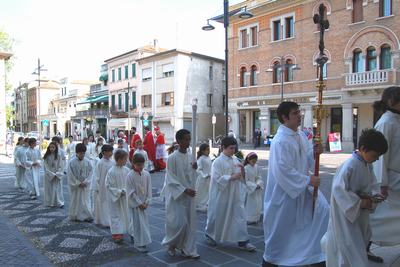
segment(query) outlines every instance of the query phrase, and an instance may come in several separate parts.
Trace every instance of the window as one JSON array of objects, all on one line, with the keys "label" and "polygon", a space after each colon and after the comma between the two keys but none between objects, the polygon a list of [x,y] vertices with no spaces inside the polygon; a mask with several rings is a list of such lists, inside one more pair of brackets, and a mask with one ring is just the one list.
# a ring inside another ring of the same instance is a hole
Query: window
[{"label": "window", "polygon": [[135,109],[136,109],[136,91],[132,92],[132,108]]},{"label": "window", "polygon": [[240,31],[240,48],[244,48],[248,47],[248,40],[247,29],[243,29],[241,30]]},{"label": "window", "polygon": [[368,47],[367,50],[366,68],[367,71],[373,71],[377,69],[377,58],[376,51],[374,47]]},{"label": "window", "polygon": [[246,48],[256,46],[258,45],[258,24],[252,24],[239,29],[239,48]]},{"label": "window", "polygon": [[152,79],[152,68],[145,68],[147,69],[143,69],[142,72],[142,81],[147,81]]},{"label": "window", "polygon": [[209,80],[213,80],[213,66],[209,66]]},{"label": "window", "polygon": [[212,107],[212,96],[214,95],[210,94],[207,94],[207,107]]},{"label": "window", "polygon": [[128,112],[129,110],[129,94],[127,91],[125,94],[125,112]]},{"label": "window", "polygon": [[354,23],[358,22],[363,21],[363,0],[353,0],[352,20],[353,24]]},{"label": "window", "polygon": [[246,79],[246,73],[247,71],[245,67],[241,67],[240,72],[240,87],[245,87],[247,86]]},{"label": "window", "polygon": [[115,95],[112,95],[111,98],[111,111],[115,111],[116,110],[115,105]]},{"label": "window", "polygon": [[392,1],[390,0],[380,0],[379,3],[379,16],[382,17],[388,16],[392,15]]},{"label": "window", "polygon": [[144,107],[151,107],[151,95],[142,95],[141,98],[141,106]]},{"label": "window", "polygon": [[171,92],[167,93],[162,93],[162,106],[173,106],[174,104],[173,99],[174,94]]},{"label": "window", "polygon": [[118,109],[121,110],[122,108],[122,94],[118,94]]},{"label": "window", "polygon": [[285,38],[292,38],[294,35],[294,22],[293,17],[286,17],[285,20]]},{"label": "window", "polygon": [[281,69],[280,64],[277,60],[275,63],[274,61],[273,68],[273,83],[277,83],[281,82]]},{"label": "window", "polygon": [[256,65],[253,65],[252,67],[251,65],[250,81],[250,86],[254,86],[257,85],[257,69]]},{"label": "window", "polygon": [[126,65],[124,66],[125,70],[125,79],[128,79],[128,65]]},{"label": "window", "polygon": [[258,43],[258,27],[256,26],[254,26],[250,28],[250,32],[251,46],[256,46]]},{"label": "window", "polygon": [[162,73],[163,71],[162,77],[170,77],[174,76],[174,67],[173,63],[168,64],[162,65]]},{"label": "window", "polygon": [[281,39],[281,23],[280,19],[273,22],[273,40],[276,41]]},{"label": "window", "polygon": [[355,49],[353,52],[353,73],[364,72],[364,62],[362,54],[362,51],[359,49]]},{"label": "window", "polygon": [[287,59],[285,63],[285,82],[288,82],[293,81],[293,63],[291,59]]},{"label": "window", "polygon": [[132,64],[132,78],[135,78],[136,76],[136,64],[134,64],[136,63]]},{"label": "window", "polygon": [[326,62],[323,66],[322,73],[322,75],[324,79],[327,78],[327,64]]},{"label": "window", "polygon": [[118,69],[118,81],[121,81],[122,79],[122,71],[120,66]]},{"label": "window", "polygon": [[388,45],[386,44],[381,47],[380,58],[380,69],[390,69],[391,67],[391,47]]},{"label": "window", "polygon": [[112,72],[112,82],[115,82],[115,69],[113,69]]}]

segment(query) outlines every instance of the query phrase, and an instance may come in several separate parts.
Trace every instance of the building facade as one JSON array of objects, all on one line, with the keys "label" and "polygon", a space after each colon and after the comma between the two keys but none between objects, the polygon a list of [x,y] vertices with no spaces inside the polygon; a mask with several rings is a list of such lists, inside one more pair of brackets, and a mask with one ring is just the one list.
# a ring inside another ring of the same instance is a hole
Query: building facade
[{"label": "building facade", "polygon": [[141,133],[145,125],[153,126],[157,125],[165,135],[167,142],[172,142],[176,131],[183,128],[191,130],[192,126],[192,100],[197,99],[198,126],[197,137],[198,141],[205,141],[212,138],[212,115],[216,114],[217,124],[216,132],[219,133],[223,131],[224,120],[223,113],[223,102],[224,74],[223,70],[224,64],[223,60],[191,52],[175,49],[158,53],[154,55],[138,59],[140,79],[139,83],[138,106],[139,121],[137,121],[137,127]]},{"label": "building facade", "polygon": [[243,141],[251,141],[253,130],[258,128],[274,135],[279,125],[276,113],[276,109],[280,102],[282,91],[285,99],[300,103],[303,116],[303,127],[312,128],[317,124],[312,111],[316,103],[317,68],[315,60],[318,55],[319,27],[313,23],[313,15],[318,12],[318,7],[322,2],[327,8],[325,16],[330,22],[330,27],[325,33],[325,53],[329,59],[323,71],[326,86],[323,97],[324,115],[322,126],[323,141],[327,140],[328,133],[335,132],[341,133],[343,151],[353,150],[362,129],[373,126],[377,118],[372,109],[372,103],[379,99],[384,88],[399,84],[400,56],[400,37],[399,0],[321,0],[317,1],[305,0],[254,0],[240,3],[229,8],[234,13],[245,7],[254,14],[253,18],[240,21],[236,15],[230,17],[229,40],[229,98],[230,126]]},{"label": "building facade", "polygon": [[28,132],[28,123],[27,102],[27,97],[28,83],[23,83],[14,90],[15,99],[14,100],[15,105],[14,109],[15,111],[15,131],[20,132],[24,132],[24,133]]}]

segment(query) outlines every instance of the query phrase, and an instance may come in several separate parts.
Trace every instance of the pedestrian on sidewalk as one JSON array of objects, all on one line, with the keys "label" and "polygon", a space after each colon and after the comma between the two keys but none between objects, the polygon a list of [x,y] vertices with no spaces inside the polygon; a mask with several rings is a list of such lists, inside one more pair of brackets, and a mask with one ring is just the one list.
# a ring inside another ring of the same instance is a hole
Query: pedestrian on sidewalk
[{"label": "pedestrian on sidewalk", "polygon": [[189,258],[197,259],[201,256],[197,253],[196,242],[196,228],[197,220],[196,216],[195,197],[196,193],[195,188],[195,169],[197,164],[193,164],[191,156],[187,151],[190,145],[191,135],[189,131],[185,129],[181,129],[176,133],[175,138],[179,145],[179,149],[169,156],[167,162],[167,170],[165,180],[164,192],[166,201],[166,222],[165,220],[166,235],[161,244],[168,247],[167,253],[171,256],[175,256],[176,249],[181,250],[183,256]]},{"label": "pedestrian on sidewalk", "polygon": [[[388,152],[380,157],[373,165],[375,174],[378,180],[382,194],[386,199],[375,211],[370,217],[370,221],[372,230],[372,234],[371,241],[376,244],[382,246],[392,246],[400,244],[400,233],[399,229],[400,217],[400,130],[400,87],[390,87],[385,89],[382,95],[381,100],[374,103],[374,111],[379,114],[383,114],[376,124],[375,129],[382,132],[388,142]],[[381,262],[382,258],[369,254],[370,258],[377,262]]]},{"label": "pedestrian on sidewalk", "polygon": [[359,139],[358,150],[354,151],[352,156],[339,167],[333,179],[331,199],[330,203],[331,207],[328,230],[321,242],[323,249],[326,253],[326,261],[327,267],[338,267],[347,266],[351,267],[368,266],[367,245],[371,236],[371,231],[369,221],[369,216],[375,208],[378,201],[383,201],[384,198],[380,195],[374,195],[373,188],[378,183],[372,169],[372,163],[387,151],[388,145],[386,140],[383,134],[373,129],[365,129],[362,133]]},{"label": "pedestrian on sidewalk", "polygon": [[26,181],[28,185],[28,191],[29,189],[31,199],[36,199],[38,195],[39,197],[40,195],[40,190],[39,185],[40,177],[41,159],[41,155],[40,150],[36,147],[37,145],[37,140],[34,138],[30,138],[28,142],[29,146],[29,147],[26,152],[26,164],[27,169],[25,173],[26,179]]},{"label": "pedestrian on sidewalk", "polygon": [[127,232],[129,223],[129,219],[127,203],[126,188],[126,182],[127,176],[130,170],[125,166],[127,162],[128,156],[128,152],[123,149],[117,149],[114,155],[115,165],[108,171],[105,182],[107,190],[107,198],[109,207],[110,221],[110,227],[112,238],[115,243],[119,243],[123,242],[123,235]]},{"label": "pedestrian on sidewalk", "polygon": [[263,205],[263,192],[264,184],[257,165],[258,157],[256,153],[250,152],[246,157],[244,162],[245,176],[245,195],[245,204],[246,218],[247,224],[255,224],[259,222],[261,218],[262,211]]},{"label": "pedestrian on sidewalk", "polygon": [[113,154],[113,147],[106,144],[101,147],[101,152],[103,156],[96,165],[95,176],[94,174],[96,186],[95,185],[94,204],[94,223],[104,227],[110,227],[110,220],[109,207],[107,199],[107,191],[105,182],[108,171],[115,165],[115,163],[112,158]]},{"label": "pedestrian on sidewalk", "polygon": [[67,174],[69,187],[70,187],[70,201],[69,216],[70,220],[75,221],[81,221],[92,222],[93,218],[88,201],[89,201],[89,187],[91,183],[93,168],[91,163],[85,156],[86,150],[86,146],[82,143],[76,144],[76,156],[69,162]]},{"label": "pedestrian on sidewalk", "polygon": [[16,177],[15,186],[21,190],[26,189],[25,172],[26,152],[29,145],[28,143],[29,139],[30,138],[26,138],[20,137],[19,139],[18,137],[18,142],[14,152],[14,162],[16,170]]},{"label": "pedestrian on sidewalk", "polygon": [[211,164],[212,164],[210,156],[209,158],[210,151],[210,147],[207,143],[203,143],[199,146],[199,150],[197,153],[197,171],[196,190],[197,194],[196,195],[196,209],[199,211],[206,212],[208,207],[209,193],[210,184],[211,170]]},{"label": "pedestrian on sidewalk", "polygon": [[314,214],[312,214],[313,198],[313,192],[312,187],[318,187],[320,183],[320,178],[310,174],[314,166],[314,154],[321,152],[321,147],[317,146],[313,149],[304,133],[297,128],[301,125],[301,116],[298,103],[286,101],[279,104],[277,111],[278,119],[282,123],[279,127],[271,146],[268,173],[268,182],[266,188],[264,204],[264,227],[265,249],[263,257],[263,266],[275,267],[279,265],[292,266],[308,265],[313,266],[325,266],[325,255],[321,249],[320,241],[327,229],[329,217],[329,206],[323,194],[319,191],[315,206]]},{"label": "pedestrian on sidewalk", "polygon": [[139,251],[144,253],[149,251],[146,246],[152,242],[150,232],[150,227],[147,214],[147,210],[152,197],[151,175],[144,169],[145,159],[143,155],[139,153],[135,153],[132,162],[132,168],[127,177],[127,194],[129,214],[130,220],[128,230],[135,247]]},{"label": "pedestrian on sidewalk", "polygon": [[44,205],[50,207],[64,207],[64,200],[62,188],[62,179],[64,176],[64,166],[63,161],[58,150],[58,146],[56,142],[51,142],[48,146],[43,158],[45,175],[44,176]]},{"label": "pedestrian on sidewalk", "polygon": [[222,152],[214,161],[211,168],[211,176],[207,224],[205,230],[205,236],[208,243],[213,246],[217,245],[217,242],[233,242],[237,243],[240,249],[251,252],[257,249],[249,241],[249,237],[247,229],[246,218],[241,188],[244,186],[244,179],[245,175],[243,166],[234,155],[237,144],[236,140],[232,137],[224,137],[221,142]]}]

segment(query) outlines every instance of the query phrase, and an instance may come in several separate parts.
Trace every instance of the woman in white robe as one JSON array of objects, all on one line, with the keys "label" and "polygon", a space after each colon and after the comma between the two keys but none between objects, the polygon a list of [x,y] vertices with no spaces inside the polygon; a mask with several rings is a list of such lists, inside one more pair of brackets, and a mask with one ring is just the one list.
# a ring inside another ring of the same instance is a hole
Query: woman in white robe
[{"label": "woman in white robe", "polygon": [[151,243],[150,226],[146,210],[151,201],[152,195],[151,176],[147,171],[143,170],[143,165],[141,170],[137,170],[135,167],[135,161],[133,164],[133,169],[129,173],[127,177],[127,187],[128,207],[130,215],[129,232],[130,236],[133,237],[135,247],[140,248],[143,252],[147,251],[146,246]]},{"label": "woman in white robe", "polygon": [[89,187],[91,181],[93,170],[92,166],[90,161],[84,157],[84,152],[78,152],[85,149],[81,145],[83,144],[77,144],[76,148],[77,154],[69,163],[68,171],[67,174],[68,178],[68,182],[70,189],[70,199],[69,216],[70,220],[81,221],[86,221],[91,222],[93,219],[91,210],[90,210],[88,201]]},{"label": "woman in white robe", "polygon": [[46,152],[43,158],[45,175],[44,178],[44,205],[51,207],[64,207],[64,200],[61,189],[62,185],[62,178],[64,177],[63,160],[60,156],[56,142],[51,142],[48,147]]},{"label": "woman in white robe", "polygon": [[383,133],[389,144],[389,149],[387,153],[380,157],[380,159],[374,163],[374,171],[381,188],[382,194],[388,198],[377,207],[376,211],[370,216],[370,220],[372,231],[372,242],[382,246],[391,246],[400,244],[400,233],[399,229],[400,221],[400,135],[400,87],[390,87],[384,90],[381,101],[377,101],[373,106],[376,111],[380,110],[385,112],[375,125],[375,129]]},{"label": "woman in white robe", "polygon": [[25,173],[26,181],[28,185],[28,189],[30,192],[31,198],[34,199],[38,196],[40,196],[40,191],[39,184],[40,178],[41,160],[41,156],[40,151],[36,146],[36,139],[32,138],[29,141],[29,147],[26,152],[26,160],[25,165],[27,169],[26,169]]},{"label": "woman in white robe", "polygon": [[212,163],[210,157],[209,158],[210,149],[208,144],[201,144],[199,148],[198,154],[197,165],[196,196],[196,209],[199,211],[207,211],[209,196],[210,181],[211,173],[211,165]]}]

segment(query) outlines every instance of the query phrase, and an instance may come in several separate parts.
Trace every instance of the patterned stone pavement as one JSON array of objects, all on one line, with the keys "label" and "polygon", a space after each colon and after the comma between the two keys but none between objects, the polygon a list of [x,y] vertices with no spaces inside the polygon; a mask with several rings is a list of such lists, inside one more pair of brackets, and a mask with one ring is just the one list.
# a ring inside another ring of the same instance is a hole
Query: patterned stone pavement
[{"label": "patterned stone pavement", "polygon": [[[9,245],[0,245],[0,266],[49,266],[53,264],[57,266],[199,266],[259,266],[261,261],[264,248],[262,224],[253,225],[248,227],[251,241],[258,247],[256,253],[250,253],[238,250],[234,244],[226,244],[215,247],[210,247],[205,243],[203,230],[206,222],[206,213],[198,213],[197,243],[201,260],[189,260],[180,256],[172,257],[168,256],[160,243],[164,235],[164,225],[165,211],[164,204],[158,197],[158,193],[162,186],[164,173],[159,173],[152,175],[154,200],[149,210],[149,217],[153,242],[149,247],[150,252],[146,254],[139,253],[133,247],[127,237],[122,245],[116,245],[111,240],[109,230],[95,226],[94,224],[70,222],[67,217],[69,199],[67,187],[64,180],[64,196],[66,200],[66,209],[51,208],[43,207],[41,199],[31,201],[26,194],[14,188],[14,169],[12,165],[12,159],[0,156],[0,233],[7,233],[14,238],[15,245],[10,245],[14,250],[10,250]],[[336,157],[336,164],[328,159],[324,159],[328,164],[322,168],[322,191],[329,196],[330,181],[337,165],[346,156]],[[386,264],[372,265],[369,267],[388,266],[397,267],[400,253],[400,248],[383,248],[375,247],[376,252],[385,257]],[[0,244],[12,244],[11,239],[4,234],[0,234]],[[260,166],[265,173],[267,161],[265,159],[260,161]]]}]

